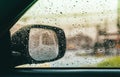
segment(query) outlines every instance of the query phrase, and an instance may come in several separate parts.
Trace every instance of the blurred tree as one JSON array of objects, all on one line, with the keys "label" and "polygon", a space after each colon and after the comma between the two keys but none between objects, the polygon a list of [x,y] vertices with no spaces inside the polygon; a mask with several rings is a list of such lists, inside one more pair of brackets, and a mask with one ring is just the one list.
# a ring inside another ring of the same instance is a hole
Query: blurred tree
[{"label": "blurred tree", "polygon": [[118,33],[120,33],[120,0],[118,0],[118,16],[117,21]]}]

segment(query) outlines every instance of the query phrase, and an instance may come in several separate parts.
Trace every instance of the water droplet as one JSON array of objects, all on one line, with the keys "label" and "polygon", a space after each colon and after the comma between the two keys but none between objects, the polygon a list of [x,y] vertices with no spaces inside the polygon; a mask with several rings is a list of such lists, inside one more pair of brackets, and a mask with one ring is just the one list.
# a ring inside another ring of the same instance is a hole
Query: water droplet
[{"label": "water droplet", "polygon": [[61,11],[60,14],[63,14]]}]

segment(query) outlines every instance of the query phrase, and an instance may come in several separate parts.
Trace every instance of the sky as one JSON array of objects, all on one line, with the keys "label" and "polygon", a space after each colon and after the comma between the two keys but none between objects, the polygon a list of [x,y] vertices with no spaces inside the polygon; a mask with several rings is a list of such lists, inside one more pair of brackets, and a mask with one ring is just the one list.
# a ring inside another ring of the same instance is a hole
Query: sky
[{"label": "sky", "polygon": [[[99,25],[103,26],[107,23],[111,28],[112,25],[113,31],[111,32],[114,32],[116,27],[113,27],[118,23],[116,22],[117,16],[117,8],[118,0],[38,0],[24,15],[18,22],[25,24],[23,25],[34,24],[41,24],[45,25],[56,26],[61,28],[65,31],[66,35],[68,35],[72,33],[77,33],[82,31],[86,31],[84,29],[85,26],[92,26]],[[24,21],[25,20],[27,21]]]},{"label": "sky", "polygon": [[[116,17],[117,17],[117,6],[118,0],[38,0],[38,2],[34,4],[35,5],[31,7],[25,14],[22,18],[28,18],[30,25],[31,23],[35,23],[39,22],[43,24],[58,25],[63,25],[63,26],[67,24],[72,21],[74,23],[78,22],[83,23],[85,23],[82,21],[86,21],[85,20],[91,23],[96,20],[98,23],[99,21],[97,20],[104,20],[106,18],[110,17],[113,19]],[[61,22],[65,24],[60,24]],[[112,17],[110,16],[114,16]],[[70,24],[72,24],[71,22]],[[61,21],[62,20],[64,21]]]},{"label": "sky", "polygon": [[80,13],[84,12],[91,13],[100,12],[104,11],[102,12],[109,11],[115,11],[117,8],[117,2],[119,1],[115,0],[38,0],[38,1],[30,10],[28,14],[33,15],[34,12],[34,15],[41,15],[39,16],[45,15],[62,14],[60,13],[65,14],[69,14]]}]

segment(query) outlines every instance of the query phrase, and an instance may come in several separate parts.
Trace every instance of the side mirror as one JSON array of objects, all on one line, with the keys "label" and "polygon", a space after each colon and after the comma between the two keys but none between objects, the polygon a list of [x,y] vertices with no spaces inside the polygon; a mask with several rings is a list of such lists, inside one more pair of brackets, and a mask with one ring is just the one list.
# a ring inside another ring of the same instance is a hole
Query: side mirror
[{"label": "side mirror", "polygon": [[[22,61],[22,64],[27,63],[40,63],[52,61],[62,58],[64,56],[66,48],[66,40],[65,35],[63,30],[57,27],[54,27],[42,25],[30,25],[32,26],[27,26],[20,29],[12,35],[11,40],[11,48],[13,57],[15,58],[14,61],[15,62],[19,64],[21,64]],[[20,61],[21,59],[21,63]]]}]

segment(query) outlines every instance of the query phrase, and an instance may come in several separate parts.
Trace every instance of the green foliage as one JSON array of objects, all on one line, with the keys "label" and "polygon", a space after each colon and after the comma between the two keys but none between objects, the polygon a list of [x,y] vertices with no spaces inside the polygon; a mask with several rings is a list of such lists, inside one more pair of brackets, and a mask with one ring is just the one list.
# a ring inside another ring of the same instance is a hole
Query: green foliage
[{"label": "green foliage", "polygon": [[97,64],[97,67],[120,67],[120,56],[114,56],[116,57],[109,58],[104,61]]}]

